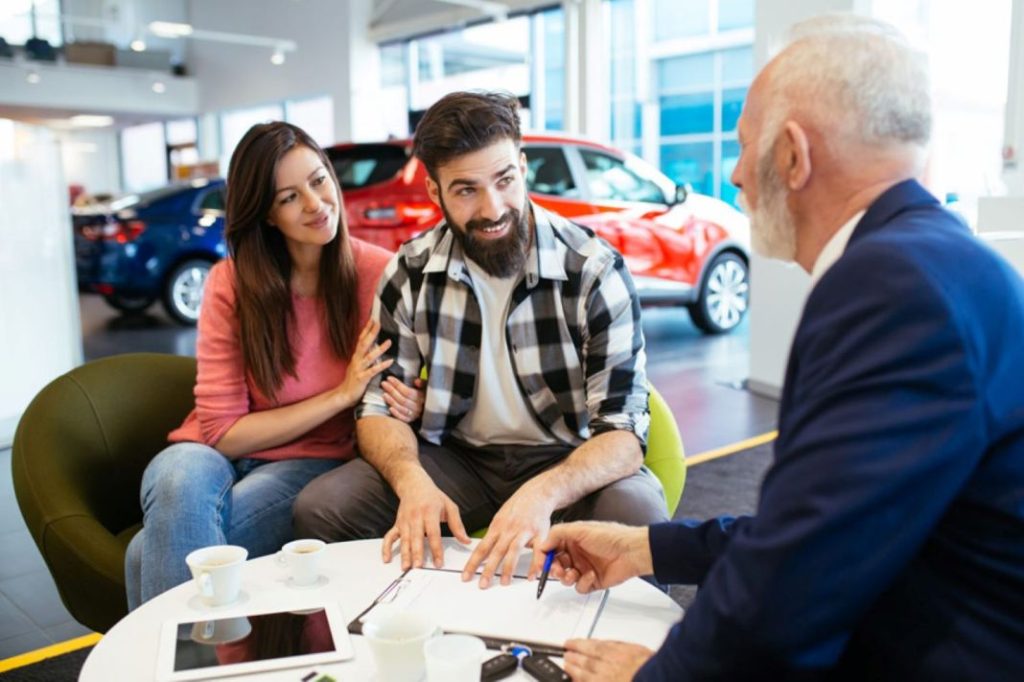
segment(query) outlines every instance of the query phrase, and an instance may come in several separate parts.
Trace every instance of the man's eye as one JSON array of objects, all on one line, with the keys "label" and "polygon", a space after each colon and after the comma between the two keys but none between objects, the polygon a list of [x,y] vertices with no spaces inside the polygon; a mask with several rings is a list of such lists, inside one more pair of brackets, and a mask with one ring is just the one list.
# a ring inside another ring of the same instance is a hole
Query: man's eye
[{"label": "man's eye", "polygon": [[508,186],[513,182],[514,178],[513,176],[503,176],[498,182],[499,186],[504,187]]},{"label": "man's eye", "polygon": [[475,191],[474,188],[468,187],[463,187],[456,192],[457,196],[463,196],[463,197],[472,195]]}]

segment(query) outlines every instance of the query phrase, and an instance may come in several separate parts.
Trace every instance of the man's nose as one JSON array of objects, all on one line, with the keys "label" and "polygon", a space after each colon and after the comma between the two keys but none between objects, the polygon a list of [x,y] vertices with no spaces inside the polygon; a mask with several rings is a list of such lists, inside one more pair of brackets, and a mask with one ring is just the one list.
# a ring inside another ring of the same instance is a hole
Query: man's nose
[{"label": "man's nose", "polygon": [[501,194],[493,189],[489,189],[483,193],[481,210],[480,214],[481,218],[492,221],[496,221],[504,214],[504,203]]}]

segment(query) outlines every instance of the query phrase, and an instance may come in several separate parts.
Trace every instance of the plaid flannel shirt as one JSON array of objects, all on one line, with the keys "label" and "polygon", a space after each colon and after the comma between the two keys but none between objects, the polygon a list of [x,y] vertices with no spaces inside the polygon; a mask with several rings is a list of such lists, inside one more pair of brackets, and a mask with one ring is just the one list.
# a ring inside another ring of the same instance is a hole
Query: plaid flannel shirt
[{"label": "plaid flannel shirt", "polygon": [[[589,231],[533,204],[535,231],[521,281],[514,288],[506,319],[506,331],[513,365],[520,388],[538,423],[547,428],[558,441],[574,446],[603,431],[624,430],[634,433],[645,448],[649,421],[644,342],[639,303],[631,276],[620,253]],[[467,413],[473,401],[481,342],[481,314],[461,247],[445,222],[403,244],[383,272],[371,315],[382,324],[379,340],[390,339],[392,344],[384,356],[396,360],[389,369],[370,382],[356,416],[388,415],[380,384],[385,375],[393,375],[408,385],[427,368],[426,400],[417,433],[429,442],[439,444]]]}]

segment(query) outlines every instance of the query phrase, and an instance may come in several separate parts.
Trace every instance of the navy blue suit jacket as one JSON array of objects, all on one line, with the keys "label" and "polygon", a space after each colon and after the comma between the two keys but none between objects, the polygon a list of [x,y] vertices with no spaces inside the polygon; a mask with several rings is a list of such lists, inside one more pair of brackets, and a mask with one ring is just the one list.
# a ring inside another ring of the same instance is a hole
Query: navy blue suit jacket
[{"label": "navy blue suit jacket", "polygon": [[904,181],[879,196],[859,222],[844,253],[811,291],[794,340],[783,391],[774,461],[763,483],[756,516],[653,526],[650,541],[658,581],[702,583],[693,605],[637,680],[743,679],[970,680],[1024,680],[1024,286],[1018,274],[914,181]]}]

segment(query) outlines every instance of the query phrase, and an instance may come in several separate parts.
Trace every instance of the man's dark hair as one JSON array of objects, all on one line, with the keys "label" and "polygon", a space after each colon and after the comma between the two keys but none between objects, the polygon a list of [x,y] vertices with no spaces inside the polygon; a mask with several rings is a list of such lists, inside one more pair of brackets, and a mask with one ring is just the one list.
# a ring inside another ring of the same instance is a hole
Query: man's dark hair
[{"label": "man's dark hair", "polygon": [[489,92],[454,92],[445,96],[428,109],[416,128],[414,140],[413,153],[424,165],[431,178],[437,181],[437,168],[455,158],[484,148],[501,139],[510,138],[518,146],[522,138],[518,114],[519,106],[517,98],[509,93]]}]

